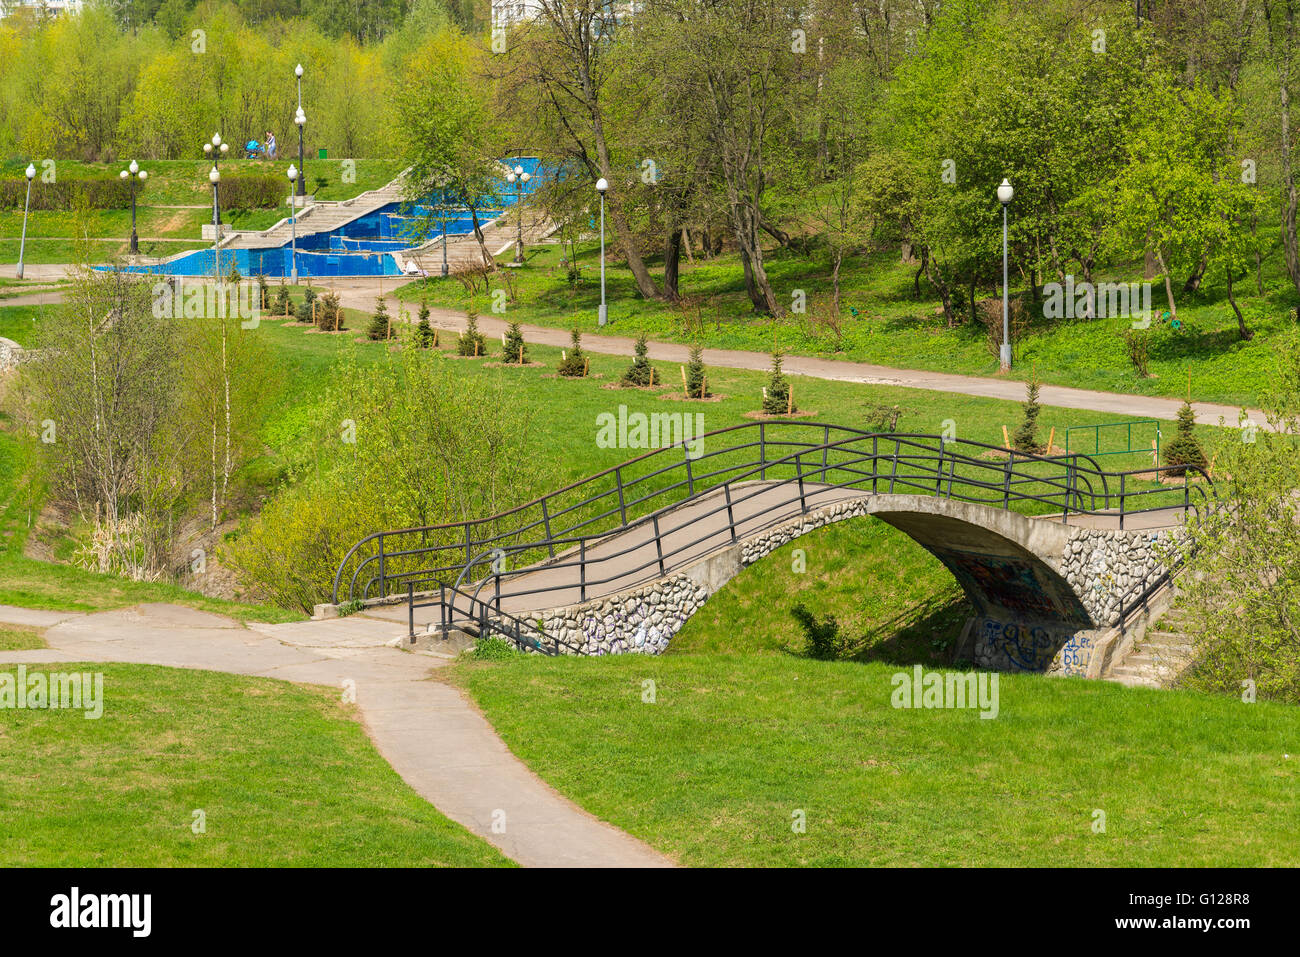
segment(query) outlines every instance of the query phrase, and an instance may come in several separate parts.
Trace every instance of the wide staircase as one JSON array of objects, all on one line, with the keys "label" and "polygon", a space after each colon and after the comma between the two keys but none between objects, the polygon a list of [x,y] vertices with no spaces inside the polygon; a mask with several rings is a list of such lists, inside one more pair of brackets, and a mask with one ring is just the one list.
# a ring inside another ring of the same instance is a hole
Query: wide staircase
[{"label": "wide staircase", "polygon": [[267,230],[256,232],[238,232],[222,247],[228,249],[278,247],[290,242],[295,230],[298,238],[335,229],[386,206],[404,200],[403,179],[400,175],[385,186],[361,194],[351,199],[336,202],[318,201],[299,211],[296,217],[296,224],[291,224],[288,217]]},{"label": "wide staircase", "polygon": [[1191,664],[1194,650],[1192,642],[1183,631],[1186,613],[1178,604],[1176,589],[1174,603],[1133,645],[1131,652],[1112,668],[1108,677],[1117,682],[1129,686],[1159,688],[1170,686]]}]

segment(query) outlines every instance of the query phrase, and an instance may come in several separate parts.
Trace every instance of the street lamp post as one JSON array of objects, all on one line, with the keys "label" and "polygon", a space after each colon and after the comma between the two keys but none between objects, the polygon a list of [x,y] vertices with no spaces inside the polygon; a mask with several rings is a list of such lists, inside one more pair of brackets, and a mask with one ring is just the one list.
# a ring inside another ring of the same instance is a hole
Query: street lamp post
[{"label": "street lamp post", "polygon": [[[230,146],[222,140],[221,134],[215,133],[209,142],[204,144],[203,149],[205,155],[212,158],[214,171],[219,165],[220,159],[226,155]],[[220,215],[218,206],[215,215],[214,224],[220,226]]]},{"label": "street lamp post", "polygon": [[138,254],[136,190],[136,177],[141,182],[147,180],[148,173],[140,168],[136,161],[132,160],[127,170],[120,171],[120,178],[129,184],[131,197],[132,223],[129,250],[132,255]]},{"label": "street lamp post", "polygon": [[598,315],[598,324],[603,327],[607,322],[606,286],[605,279],[605,196],[608,186],[607,181],[602,177],[597,180],[595,187],[600,195],[600,231],[601,253],[600,264],[601,286],[601,302]]},{"label": "street lamp post", "polygon": [[441,276],[445,279],[449,273],[447,247],[447,222],[446,211],[444,208],[442,222],[442,253]]},{"label": "street lamp post", "polygon": [[291,183],[291,193],[289,198],[291,213],[291,235],[292,239],[291,266],[291,284],[296,285],[298,278],[296,259],[296,220],[294,202],[294,187],[299,175],[298,170],[291,164],[287,172],[288,177]]},{"label": "street lamp post", "polygon": [[219,283],[221,278],[220,265],[220,241],[218,201],[218,187],[220,179],[220,172],[215,164],[210,171],[208,177],[212,186],[213,196],[214,252],[214,276]]},{"label": "street lamp post", "polygon": [[24,263],[25,241],[30,201],[31,186],[36,173],[34,164],[29,164],[25,171],[27,182],[26,197],[24,209],[24,215],[20,248],[16,271],[16,279],[22,279],[24,275]]},{"label": "street lamp post", "polygon": [[1008,256],[1007,210],[1014,194],[1014,189],[1005,177],[997,189],[998,198],[1002,206],[1003,224],[1003,337],[1000,352],[1000,371],[1006,373],[1010,371],[1012,362],[1012,351],[1009,334]]},{"label": "street lamp post", "polygon": [[301,83],[304,70],[301,62],[296,66],[294,71],[297,81],[298,106],[295,114],[294,121],[298,128],[299,136],[299,160],[298,165],[300,176],[297,195],[305,198],[305,164],[304,141],[305,114],[302,107]]},{"label": "street lamp post", "polygon": [[523,190],[524,186],[531,178],[529,173],[525,172],[521,166],[517,165],[506,175],[507,182],[516,186],[516,212],[518,223],[518,229],[516,247],[515,264],[523,264],[522,217],[522,210]]}]

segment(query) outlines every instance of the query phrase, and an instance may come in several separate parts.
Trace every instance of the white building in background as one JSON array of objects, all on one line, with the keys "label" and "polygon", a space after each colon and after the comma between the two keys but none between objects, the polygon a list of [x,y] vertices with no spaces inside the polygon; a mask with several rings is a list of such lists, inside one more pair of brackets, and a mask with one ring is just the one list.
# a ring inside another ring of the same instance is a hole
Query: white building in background
[{"label": "white building in background", "polygon": [[541,7],[541,0],[492,0],[492,27],[497,28],[507,28],[532,19],[540,13]]},{"label": "white building in background", "polygon": [[53,15],[68,12],[79,12],[82,7],[83,0],[0,0],[0,19],[22,8],[27,8]]}]

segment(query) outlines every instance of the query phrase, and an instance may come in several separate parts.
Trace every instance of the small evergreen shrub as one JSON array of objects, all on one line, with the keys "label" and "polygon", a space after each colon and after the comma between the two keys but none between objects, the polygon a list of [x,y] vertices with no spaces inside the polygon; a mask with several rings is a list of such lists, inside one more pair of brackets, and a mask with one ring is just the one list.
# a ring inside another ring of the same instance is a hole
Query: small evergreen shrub
[{"label": "small evergreen shrub", "polygon": [[1042,454],[1045,450],[1037,435],[1037,422],[1041,409],[1038,400],[1040,387],[1035,374],[1026,385],[1026,400],[1023,405],[1024,419],[1012,437],[1012,443],[1015,451],[1031,454]]},{"label": "small evergreen shrub", "polygon": [[414,335],[416,346],[423,349],[432,347],[437,345],[436,332],[431,325],[429,318],[430,314],[426,300],[422,300]]},{"label": "small evergreen shrub", "polygon": [[377,301],[376,310],[367,329],[367,335],[370,340],[375,341],[386,340],[392,338],[393,332],[392,320],[389,315],[385,299],[381,296]]},{"label": "small evergreen shrub", "polygon": [[785,415],[798,410],[793,402],[792,389],[782,370],[783,357],[779,351],[773,351],[772,356],[772,365],[762,404],[763,412],[773,415]]},{"label": "small evergreen shrub", "polygon": [[341,331],[345,328],[343,318],[343,310],[337,294],[332,291],[317,299],[316,322],[317,327],[323,331],[334,332]]},{"label": "small evergreen shrub", "polygon": [[648,343],[646,334],[642,333],[638,337],[635,344],[635,356],[631,365],[625,373],[621,380],[624,385],[646,387],[654,384],[655,371],[648,358]]},{"label": "small evergreen shrub", "polygon": [[1201,469],[1206,467],[1207,461],[1204,451],[1194,434],[1195,422],[1195,413],[1189,401],[1185,400],[1177,414],[1177,430],[1174,438],[1164,449],[1164,466],[1175,466],[1162,474],[1174,476],[1183,476],[1189,471],[1183,466],[1194,466]]},{"label": "small evergreen shrub", "polygon": [[711,393],[708,389],[707,377],[702,358],[702,347],[692,347],[686,371],[686,390],[688,398],[701,399],[709,397]]},{"label": "small evergreen shrub", "polygon": [[568,377],[581,377],[587,375],[587,357],[581,348],[581,333],[575,326],[571,333],[571,348],[566,351],[562,360],[557,368],[558,374]]},{"label": "small evergreen shrub", "polygon": [[307,286],[304,292],[304,298],[297,308],[297,321],[307,323],[314,323],[316,320],[313,306],[317,298],[317,294],[311,286]]},{"label": "small evergreen shrub", "polygon": [[467,325],[465,332],[460,335],[457,348],[459,356],[485,356],[487,351],[485,338],[478,328],[476,314],[471,308],[468,312]]},{"label": "small evergreen shrub", "polygon": [[519,322],[511,321],[508,326],[508,330],[503,345],[503,363],[522,364],[527,363],[527,348],[523,338]]}]

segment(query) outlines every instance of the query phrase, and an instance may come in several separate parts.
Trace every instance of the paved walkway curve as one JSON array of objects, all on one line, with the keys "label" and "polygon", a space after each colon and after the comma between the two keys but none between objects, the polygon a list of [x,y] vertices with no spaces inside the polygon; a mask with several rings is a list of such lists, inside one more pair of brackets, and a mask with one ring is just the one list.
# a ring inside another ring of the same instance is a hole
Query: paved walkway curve
[{"label": "paved walkway curve", "polygon": [[[404,651],[398,647],[406,628],[364,617],[246,627],[226,617],[174,605],[150,604],[92,614],[40,611],[0,606],[0,622],[44,628],[48,649],[0,652],[0,668],[20,663],[125,662],[220,671],[347,688],[351,681],[366,730],[381,754],[411,787],[443,813],[524,866],[647,867],[671,866],[672,862],[645,844],[584,812],[548,786],[512,755],[480,712],[452,685],[436,679],[436,670],[448,664],[448,658]],[[105,695],[111,708],[111,687]]]}]

